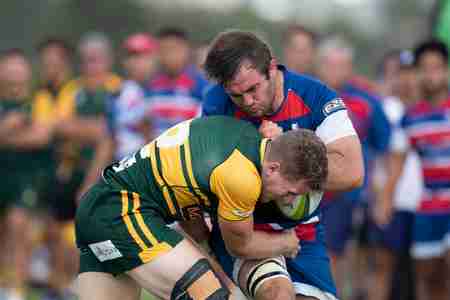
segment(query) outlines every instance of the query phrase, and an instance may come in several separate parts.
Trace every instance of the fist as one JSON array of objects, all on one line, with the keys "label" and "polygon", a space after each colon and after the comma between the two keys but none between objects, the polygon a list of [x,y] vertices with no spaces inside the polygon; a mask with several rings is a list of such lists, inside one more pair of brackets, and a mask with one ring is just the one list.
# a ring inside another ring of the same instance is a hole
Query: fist
[{"label": "fist", "polygon": [[284,255],[285,256],[292,259],[296,257],[297,256],[300,249],[299,240],[296,233],[294,229],[290,229],[284,233],[286,240],[286,249]]},{"label": "fist", "polygon": [[259,127],[259,131],[261,135],[265,138],[273,138],[278,136],[282,134],[283,131],[282,128],[275,123],[271,121],[265,120],[263,120],[261,126]]}]

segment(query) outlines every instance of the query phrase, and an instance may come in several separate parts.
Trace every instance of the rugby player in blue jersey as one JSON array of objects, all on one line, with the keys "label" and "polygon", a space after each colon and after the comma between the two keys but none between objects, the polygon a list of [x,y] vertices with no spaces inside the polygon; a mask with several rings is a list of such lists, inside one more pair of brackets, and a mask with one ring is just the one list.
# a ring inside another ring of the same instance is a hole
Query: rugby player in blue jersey
[{"label": "rugby player in blue jersey", "polygon": [[[348,116],[344,103],[333,91],[315,79],[294,73],[282,66],[277,64],[268,45],[252,33],[239,31],[230,31],[219,34],[212,44],[205,63],[205,70],[209,77],[218,83],[207,92],[203,105],[203,115],[229,115],[252,122],[265,137],[272,137],[290,129],[305,128],[314,130],[327,146],[329,165],[329,174],[326,185],[326,190],[347,190],[358,187],[363,183],[364,170],[359,139]],[[257,230],[279,231],[291,228],[295,228],[300,241],[301,250],[295,259],[286,259],[281,257],[255,261],[244,261],[229,255],[221,237],[219,228],[234,226],[214,219],[210,245],[224,269],[250,297],[257,299],[337,299],[335,286],[331,275],[329,261],[325,248],[323,227],[320,222],[320,211],[319,206],[321,191],[317,191],[311,199],[310,208],[300,216],[288,217],[275,205],[262,205],[256,207],[254,220]],[[226,228],[227,232],[239,232],[241,228]]]}]

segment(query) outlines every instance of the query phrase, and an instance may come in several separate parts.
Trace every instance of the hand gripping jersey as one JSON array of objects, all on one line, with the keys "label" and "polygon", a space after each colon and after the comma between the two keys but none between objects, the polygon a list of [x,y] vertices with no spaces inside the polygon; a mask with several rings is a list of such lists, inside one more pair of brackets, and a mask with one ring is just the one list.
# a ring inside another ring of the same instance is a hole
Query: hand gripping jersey
[{"label": "hand gripping jersey", "polygon": [[260,176],[261,164],[265,150],[267,139],[262,139],[256,129],[248,123],[225,117],[213,117],[186,121],[170,129],[135,154],[105,169],[102,176],[107,183],[139,194],[143,200],[142,206],[149,206],[160,212],[166,221],[187,220],[200,215],[202,211],[206,211],[213,215],[217,214],[228,220],[241,220],[250,216],[260,195],[262,185]]}]

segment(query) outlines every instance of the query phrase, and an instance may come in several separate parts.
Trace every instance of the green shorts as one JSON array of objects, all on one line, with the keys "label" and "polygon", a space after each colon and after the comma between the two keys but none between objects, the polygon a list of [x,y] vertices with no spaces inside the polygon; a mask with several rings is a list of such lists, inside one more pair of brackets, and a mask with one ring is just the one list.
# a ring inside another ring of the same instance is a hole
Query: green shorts
[{"label": "green shorts", "polygon": [[155,205],[151,199],[144,199],[137,193],[120,189],[120,187],[107,184],[103,181],[100,181],[85,194],[77,211],[76,218],[76,235],[77,245],[80,250],[80,272],[102,272],[117,275],[135,268],[154,259],[170,250],[183,240],[183,236],[174,230],[168,227],[158,211],[151,205]]}]

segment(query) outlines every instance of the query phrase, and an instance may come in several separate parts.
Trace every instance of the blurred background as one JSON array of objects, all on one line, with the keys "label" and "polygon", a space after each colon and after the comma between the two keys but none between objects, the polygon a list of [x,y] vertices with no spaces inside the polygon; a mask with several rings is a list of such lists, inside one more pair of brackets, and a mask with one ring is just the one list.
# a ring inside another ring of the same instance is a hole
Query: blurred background
[{"label": "blurred background", "polygon": [[[313,74],[339,92],[344,99],[358,96],[345,94],[342,86],[349,84],[355,86],[380,105],[389,106],[392,98],[406,108],[421,99],[422,93],[410,52],[421,41],[436,36],[450,46],[450,0],[321,0],[309,1],[287,0],[116,0],[110,1],[88,0],[3,0],[0,4],[0,170],[0,232],[0,300],[42,299],[47,300],[75,299],[74,281],[78,268],[78,254],[75,246],[73,221],[77,202],[81,196],[98,178],[103,167],[113,160],[122,159],[175,123],[198,116],[201,110],[204,91],[212,84],[204,75],[202,66],[209,43],[218,33],[231,28],[255,32],[269,42],[278,61],[301,73]],[[386,166],[378,162],[373,186],[355,202],[362,203],[349,218],[352,233],[349,253],[335,253],[333,247],[329,246],[339,293],[344,300],[424,299],[416,295],[412,260],[409,254],[410,241],[399,251],[383,252],[379,243],[368,247],[366,225],[368,203],[382,193]],[[384,146],[370,145],[377,154],[369,159],[369,163],[381,160],[387,155],[389,141],[384,141]],[[412,217],[417,205],[408,188],[407,204],[397,208]],[[420,175],[409,180],[409,187],[422,187]],[[409,173],[421,174],[418,162]],[[384,255],[381,266],[375,259],[380,253]],[[393,108],[385,108],[388,120],[395,126],[388,114]],[[409,221],[406,233],[410,233],[413,224]],[[344,60],[333,60],[333,53]],[[154,299],[145,294],[144,299]]]},{"label": "blurred background", "polygon": [[281,54],[281,34],[287,24],[294,22],[303,24],[322,35],[332,34],[337,32],[349,38],[357,49],[357,67],[366,74],[373,74],[374,69],[370,62],[381,57],[386,49],[411,47],[418,40],[434,31],[448,38],[449,1],[425,0],[395,1],[389,0],[332,0],[308,1],[283,0],[277,1],[251,0],[225,0],[220,2],[212,0],[170,0],[127,0],[105,1],[71,0],[46,0],[34,1],[19,0],[15,1],[2,1],[0,27],[0,48],[17,47],[25,49],[31,54],[34,47],[43,37],[50,35],[63,36],[73,43],[77,41],[84,32],[91,31],[103,31],[117,44],[129,34],[138,31],[155,32],[161,26],[177,24],[187,29],[195,42],[207,42],[218,32],[230,27],[256,31],[264,34],[277,54]]}]

